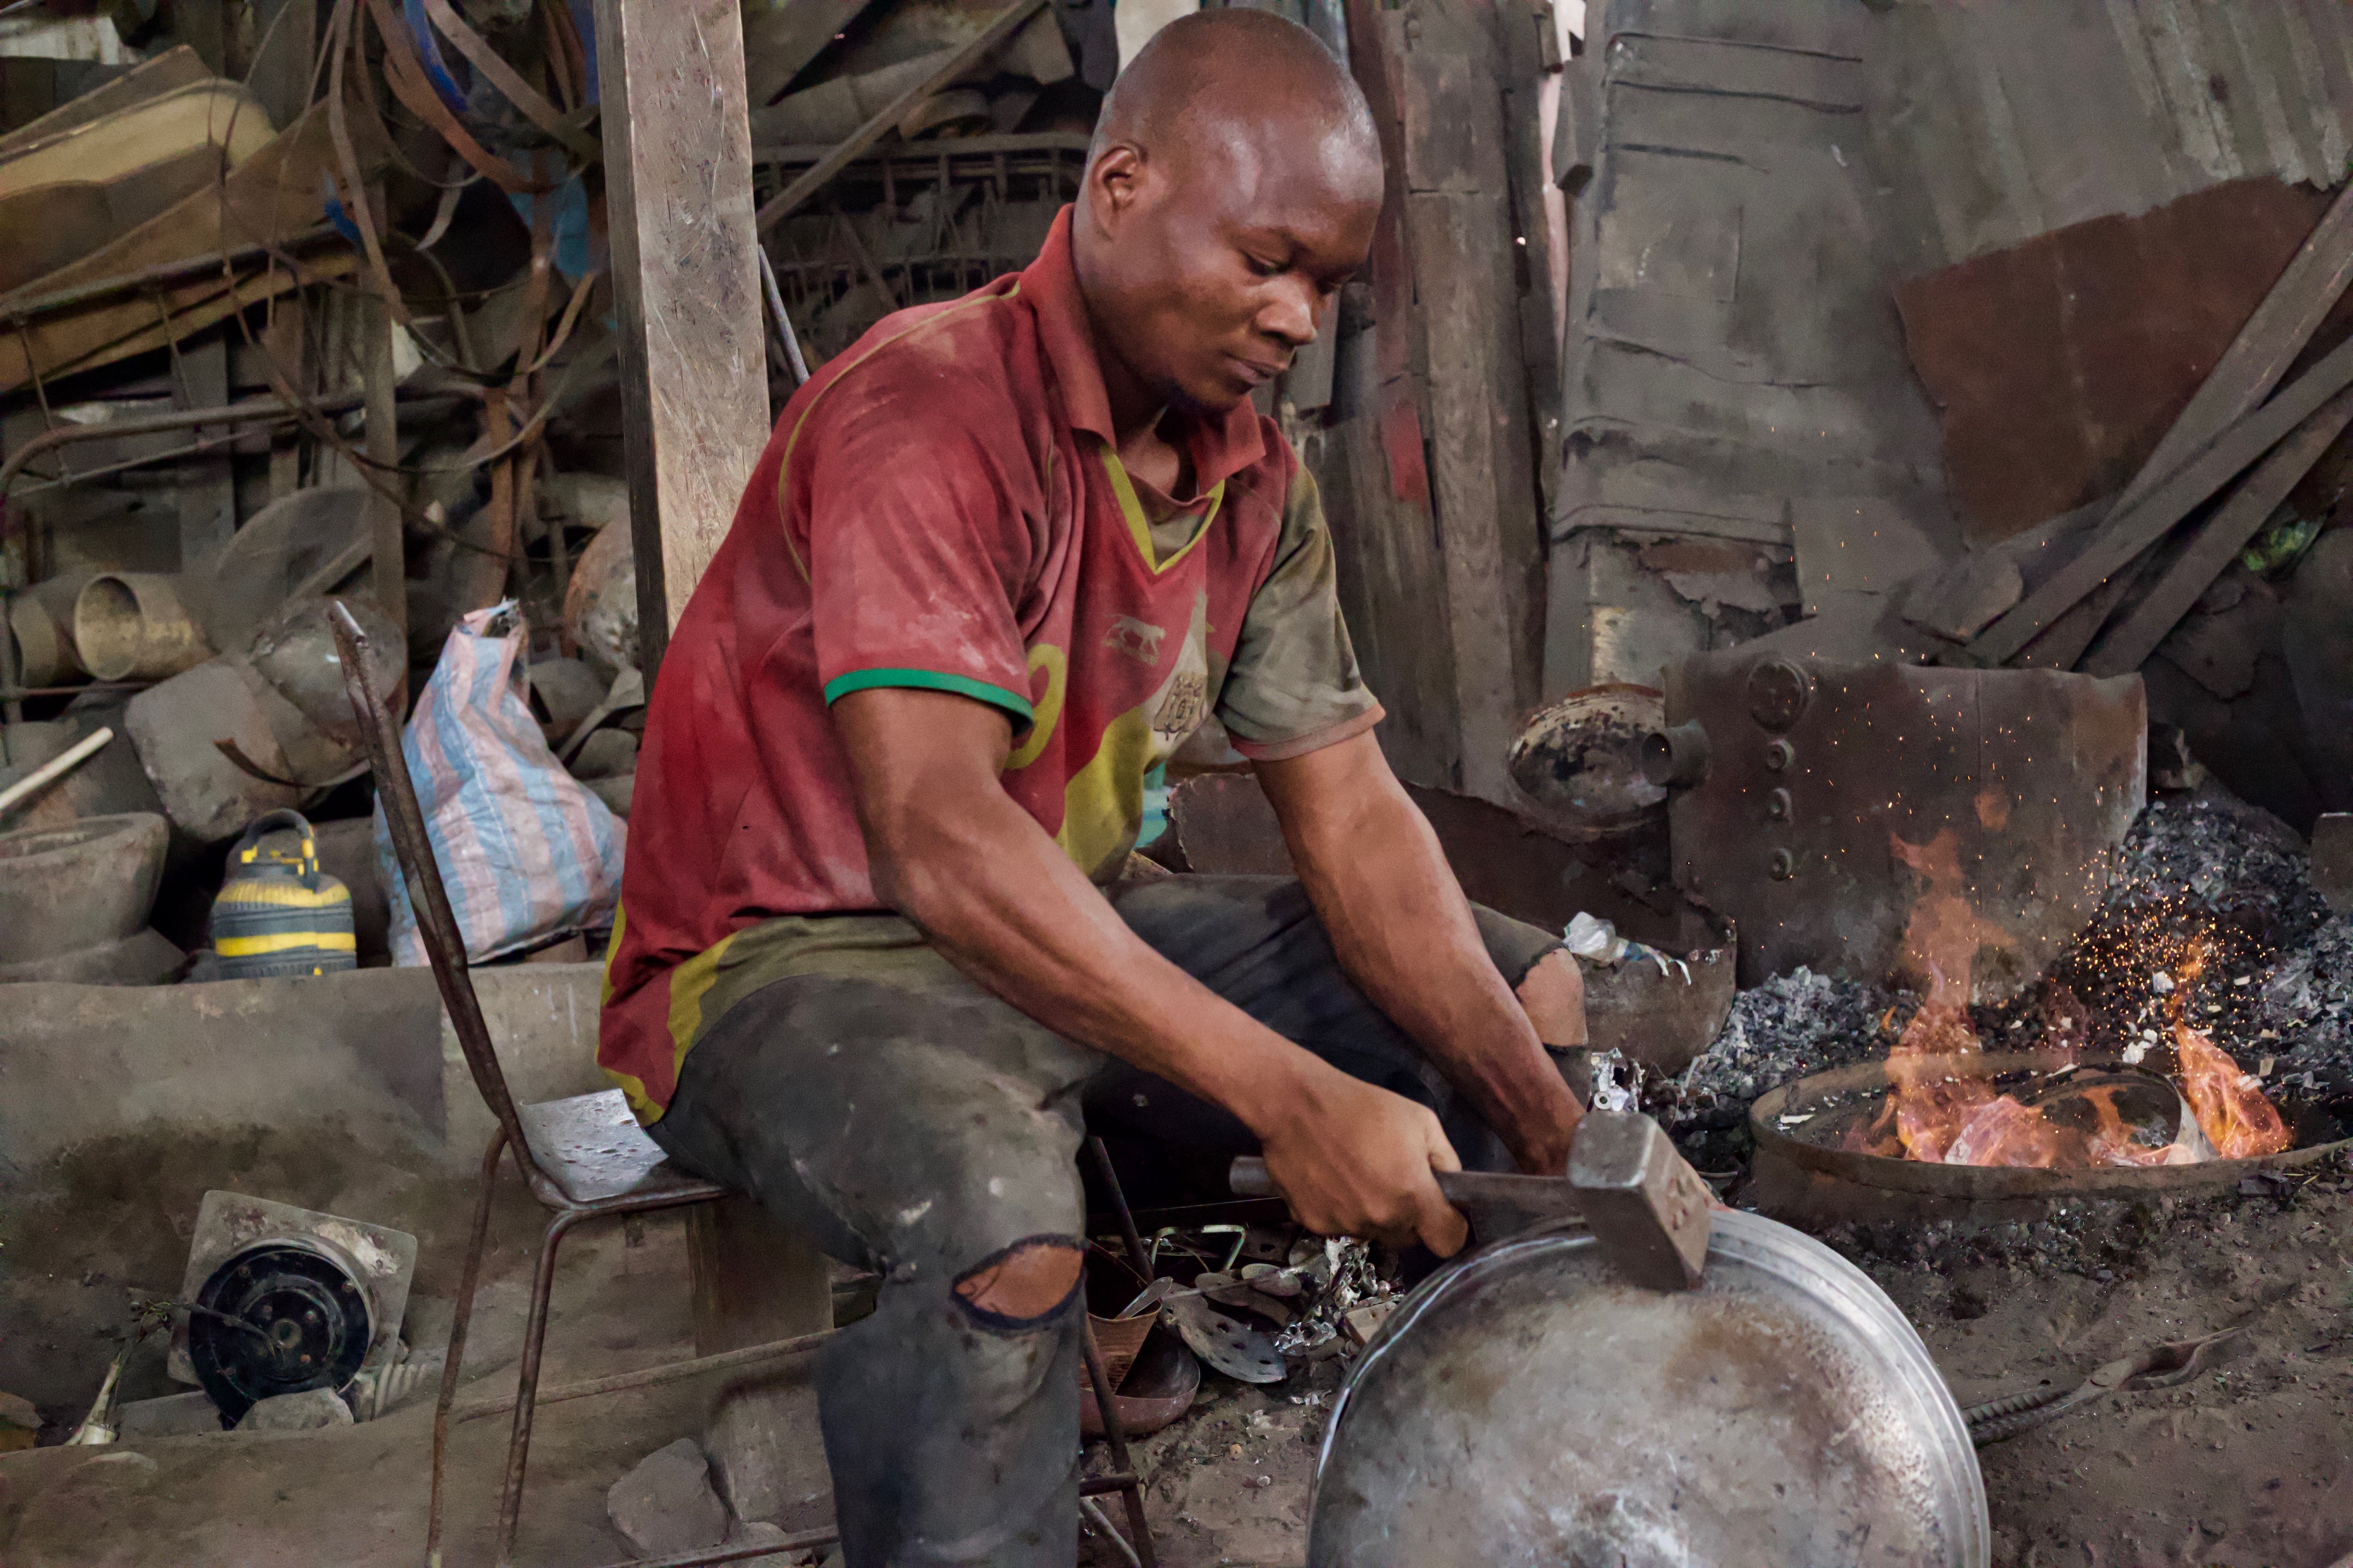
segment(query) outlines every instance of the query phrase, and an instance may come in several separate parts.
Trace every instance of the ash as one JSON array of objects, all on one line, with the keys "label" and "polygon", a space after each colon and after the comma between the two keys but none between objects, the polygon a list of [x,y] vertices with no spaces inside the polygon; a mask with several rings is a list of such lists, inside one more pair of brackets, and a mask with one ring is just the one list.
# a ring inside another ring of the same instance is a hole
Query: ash
[{"label": "ash", "polygon": [[2107,905],[2171,905],[2237,924],[2258,926],[2272,942],[2293,946],[2327,919],[2327,907],[2309,883],[2307,849],[2299,835],[2270,813],[2211,788],[2196,795],[2168,795],[2152,800],[2131,827],[2118,855],[2114,879],[2104,901]]},{"label": "ash", "polygon": [[1676,1078],[1644,1084],[1641,1105],[1680,1140],[1703,1171],[1745,1161],[1747,1152],[1745,1120],[1751,1100],[1782,1084],[1816,1073],[1883,1057],[1894,1037],[1887,1026],[1907,1018],[1915,999],[1902,991],[1815,973],[1803,966],[1739,994],[1722,1034]]},{"label": "ash", "polygon": [[2284,955],[2261,994],[2261,1019],[2282,1041],[2278,1067],[2284,1082],[2310,1074],[2303,1087],[2353,1091],[2353,912],[2328,920],[2305,942]]}]

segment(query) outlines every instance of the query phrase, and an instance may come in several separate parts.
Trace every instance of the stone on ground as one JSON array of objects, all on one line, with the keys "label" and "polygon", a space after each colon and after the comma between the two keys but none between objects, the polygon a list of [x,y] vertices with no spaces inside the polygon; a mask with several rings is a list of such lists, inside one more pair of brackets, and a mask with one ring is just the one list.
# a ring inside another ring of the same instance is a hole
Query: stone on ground
[{"label": "stone on ground", "polygon": [[353,1424],[353,1415],[338,1393],[329,1389],[313,1389],[264,1398],[251,1406],[236,1427],[242,1432],[305,1430]]},{"label": "stone on ground", "polygon": [[722,1542],[729,1533],[730,1515],[712,1486],[703,1452],[692,1438],[683,1437],[645,1458],[607,1492],[607,1510],[613,1523],[641,1554],[653,1557],[672,1555]]}]

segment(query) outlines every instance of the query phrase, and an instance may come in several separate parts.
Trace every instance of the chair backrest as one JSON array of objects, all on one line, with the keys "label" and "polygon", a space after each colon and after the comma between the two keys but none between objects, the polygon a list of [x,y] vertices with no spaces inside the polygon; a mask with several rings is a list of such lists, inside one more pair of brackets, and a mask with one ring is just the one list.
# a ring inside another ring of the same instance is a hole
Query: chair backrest
[{"label": "chair backrest", "polygon": [[535,1184],[553,1183],[532,1152],[470,981],[463,941],[450,908],[400,742],[399,728],[374,688],[369,639],[343,605],[333,603],[331,618],[346,686],[368,754],[378,797],[442,1000],[478,1090],[504,1130],[518,1165]]}]

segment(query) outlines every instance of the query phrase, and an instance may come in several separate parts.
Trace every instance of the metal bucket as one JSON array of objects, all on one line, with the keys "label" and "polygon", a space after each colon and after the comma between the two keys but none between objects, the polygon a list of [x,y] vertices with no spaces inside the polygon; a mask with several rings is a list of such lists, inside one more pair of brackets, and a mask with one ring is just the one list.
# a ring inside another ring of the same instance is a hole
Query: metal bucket
[{"label": "metal bucket", "polygon": [[1819,1242],[1756,1215],[1719,1214],[1701,1289],[1670,1296],[1620,1283],[1581,1226],[1557,1226],[1488,1247],[1428,1280],[1382,1328],[1343,1387],[1318,1464],[1308,1552],[1309,1568],[1810,1568],[1832,1562],[1883,1568],[1987,1568],[1991,1533],[1981,1478],[1965,1421],[1915,1331],[1869,1279]]},{"label": "metal bucket", "polygon": [[74,609],[74,641],[82,664],[93,678],[103,680],[163,679],[204,662],[212,653],[205,634],[181,593],[179,578],[165,574],[111,573],[93,577],[78,595]]}]

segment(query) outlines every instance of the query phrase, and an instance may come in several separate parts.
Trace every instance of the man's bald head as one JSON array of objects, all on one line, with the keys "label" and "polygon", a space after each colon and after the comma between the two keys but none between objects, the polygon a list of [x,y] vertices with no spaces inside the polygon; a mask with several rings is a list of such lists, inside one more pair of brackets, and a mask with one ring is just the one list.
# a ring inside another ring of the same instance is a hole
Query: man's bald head
[{"label": "man's bald head", "polygon": [[1272,14],[1238,7],[1187,15],[1160,30],[1121,74],[1103,105],[1072,230],[1075,258],[1100,344],[1110,351],[1107,380],[1123,371],[1161,401],[1214,411],[1230,406],[1288,363],[1291,354],[1311,338],[1339,285],[1363,263],[1382,202],[1382,171],[1376,125],[1355,80],[1312,33]]},{"label": "man's bald head", "polygon": [[1356,81],[1320,40],[1303,27],[1269,12],[1237,7],[1188,14],[1160,28],[1120,74],[1102,108],[1090,157],[1123,141],[1166,155],[1235,151],[1234,142],[1268,134],[1303,139],[1293,151],[1311,151],[1335,163],[1334,175],[1378,178],[1379,147],[1372,114]]}]

